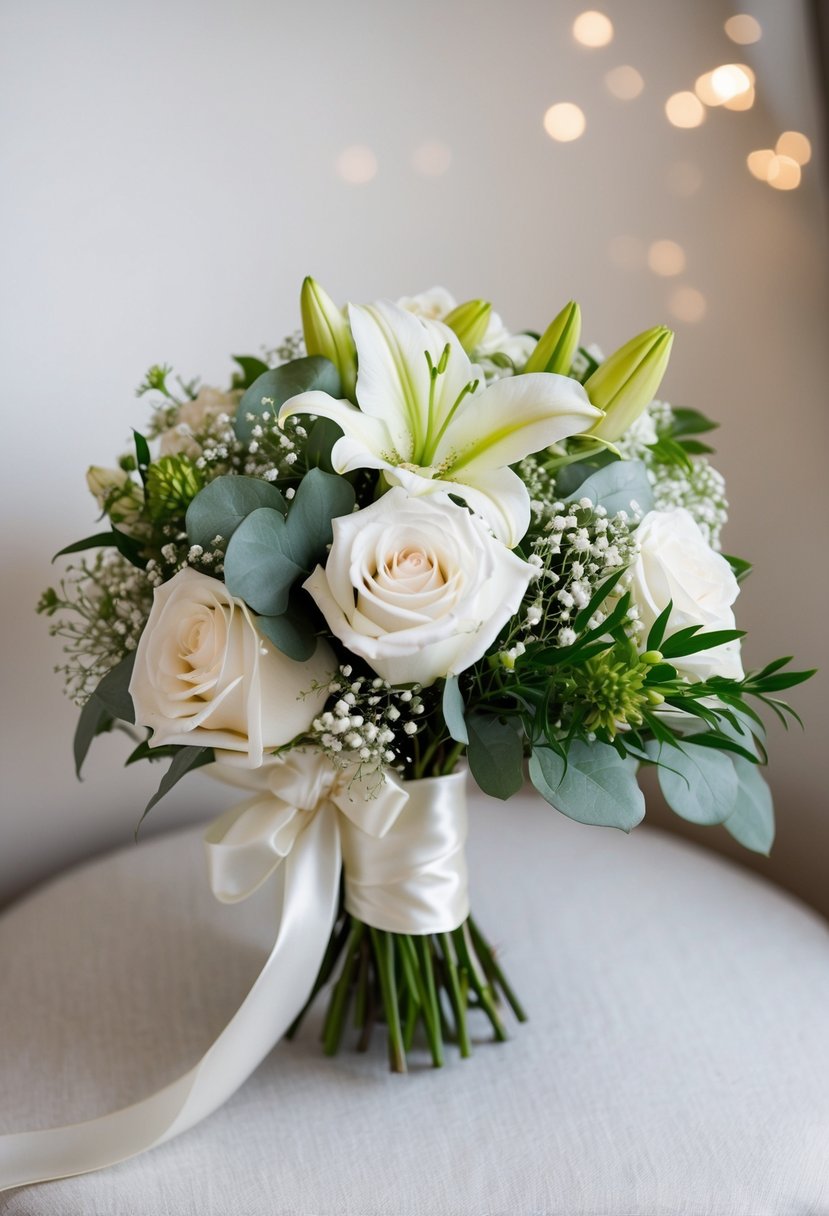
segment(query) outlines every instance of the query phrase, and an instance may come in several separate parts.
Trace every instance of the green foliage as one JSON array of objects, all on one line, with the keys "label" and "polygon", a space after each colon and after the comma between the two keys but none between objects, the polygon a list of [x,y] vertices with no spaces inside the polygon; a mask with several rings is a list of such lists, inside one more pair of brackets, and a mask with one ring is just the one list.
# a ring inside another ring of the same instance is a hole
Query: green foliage
[{"label": "green foliage", "polygon": [[148,560],[143,556],[143,547],[140,541],[130,536],[113,527],[109,532],[98,533],[67,546],[53,555],[52,562],[61,557],[92,549],[113,547],[130,563],[140,569],[145,569]]},{"label": "green foliage", "polygon": [[753,569],[752,563],[742,558],[732,555],[723,554],[723,556],[730,565],[738,583],[742,583],[746,579]]},{"label": "green foliage", "polygon": [[233,374],[231,385],[232,390],[246,390],[254,384],[256,380],[270,370],[268,364],[258,357],[241,355],[233,355],[233,360],[238,364],[240,371]]},{"label": "green foliage", "polygon": [[503,721],[495,717],[472,713],[466,719],[469,742],[467,755],[470,771],[483,792],[493,797],[506,800],[519,790],[523,783],[523,743],[518,724],[513,721]]},{"label": "green foliage", "polygon": [[666,753],[666,748],[656,744],[656,755],[660,788],[670,807],[683,818],[697,824],[710,825],[723,823],[733,814],[736,808],[739,786],[735,769],[729,756],[720,751],[688,747],[687,751],[675,746]]},{"label": "green foliage", "polygon": [[130,724],[135,722],[134,706],[128,690],[135,660],[135,653],[131,652],[104,676],[81,710],[74,737],[73,746],[76,774],[80,778],[83,765],[92,742],[100,734],[110,731],[116,719]]},{"label": "green foliage", "polygon": [[574,739],[567,751],[566,758],[558,751],[546,746],[533,747],[529,768],[532,784],[551,805],[570,818],[585,824],[614,827],[628,832],[643,819],[645,811],[645,800],[636,780],[636,763],[629,759],[622,759],[613,748],[601,743],[588,743]]},{"label": "green foliage", "polygon": [[636,503],[643,515],[653,508],[653,494],[645,465],[641,462],[624,460],[610,463],[594,471],[575,489],[568,494],[569,499],[576,502],[583,498],[589,498],[595,506],[603,506],[611,516],[623,510],[630,515],[634,514],[632,503]]},{"label": "green foliage", "polygon": [[341,438],[343,433],[341,427],[331,420],[326,418],[318,418],[316,422],[311,426],[305,446],[305,460],[308,468],[317,467],[328,473],[335,472],[331,463],[331,453],[336,442]]},{"label": "green foliage", "polygon": [[254,511],[260,508],[268,508],[284,515],[287,511],[287,505],[281,493],[275,486],[261,479],[238,475],[225,475],[212,481],[194,497],[186,512],[186,528],[189,543],[210,551],[218,535],[227,543],[241,523]]},{"label": "green foliage", "polygon": [[774,839],[774,813],[771,792],[767,784],[756,766],[739,757],[734,757],[732,761],[738,782],[738,790],[735,808],[724,824],[727,831],[743,846],[753,851],[768,856]]},{"label": "green foliage", "polygon": [[302,609],[291,604],[290,596],[288,608],[282,615],[272,616],[260,615],[256,617],[256,626],[280,651],[296,661],[304,661],[310,658],[316,649],[317,635],[312,623]]},{"label": "green foliage", "polygon": [[259,376],[245,393],[238,407],[234,427],[238,439],[246,443],[252,438],[253,428],[265,413],[275,417],[282,405],[293,396],[312,390],[320,390],[335,398],[341,396],[340,378],[335,367],[329,360],[319,356],[306,356],[269,370]]},{"label": "green foliage", "polygon": [[151,456],[149,446],[145,437],[136,430],[134,430],[135,456],[136,467],[143,483],[146,483],[147,474],[151,461]]},{"label": "green foliage", "polygon": [[174,756],[169,768],[163,777],[156,792],[147,804],[136,828],[136,837],[145,818],[150,811],[184,776],[198,768],[214,761],[214,754],[212,749],[207,747],[194,747],[184,746],[179,749]]},{"label": "green foliage", "polygon": [[446,678],[442,695],[442,711],[447,730],[451,738],[459,743],[469,744],[469,737],[465,719],[465,704],[461,693],[457,676],[451,675]]},{"label": "green foliage", "polygon": [[[227,548],[225,559],[225,582],[231,594],[243,599],[254,611],[265,617],[279,617],[287,610],[291,588],[301,575],[307,575],[316,563],[323,558],[333,536],[332,519],[351,512],[355,501],[354,488],[343,478],[314,468],[304,477],[285,517],[278,511],[266,507],[255,510],[234,531]],[[277,646],[281,636],[292,639],[294,631],[273,626],[262,626]],[[292,650],[285,653],[296,653],[296,641],[290,640]]]},{"label": "green foliage", "polygon": [[172,521],[185,513],[193,499],[197,496],[204,485],[204,474],[186,454],[176,454],[161,457],[149,466],[146,477],[146,500],[148,516],[155,522]]}]

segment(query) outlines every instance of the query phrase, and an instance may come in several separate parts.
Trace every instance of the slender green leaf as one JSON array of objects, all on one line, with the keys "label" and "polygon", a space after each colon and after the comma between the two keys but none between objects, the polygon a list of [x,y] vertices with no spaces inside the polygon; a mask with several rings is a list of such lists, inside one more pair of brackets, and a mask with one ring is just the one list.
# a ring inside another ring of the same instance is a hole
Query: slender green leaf
[{"label": "slender green leaf", "polygon": [[114,718],[131,724],[135,723],[135,710],[129,691],[129,686],[135,662],[135,650],[128,654],[101,679],[93,694]]},{"label": "slender green leaf", "polygon": [[149,446],[145,437],[136,430],[133,430],[135,444],[136,466],[142,481],[146,482],[147,471],[151,462],[151,456]]},{"label": "slender green leaf", "polygon": [[241,355],[232,357],[241,369],[241,374],[235,373],[232,386],[236,389],[247,389],[261,376],[269,370],[268,364],[258,357]]},{"label": "slender green leaf", "polygon": [[669,636],[662,644],[660,648],[663,657],[667,659],[685,657],[695,653],[715,648],[745,636],[745,631],[733,629],[699,632],[699,626],[692,626]]},{"label": "slender green leaf", "polygon": [[670,429],[670,434],[674,439],[682,436],[693,435],[709,432],[719,427],[719,423],[708,418],[698,411],[683,407],[672,407],[673,420]]},{"label": "slender green leaf", "polygon": [[723,556],[730,565],[738,584],[743,582],[748,576],[753,568],[752,563],[745,559],[732,555],[723,554]]},{"label": "slender green leaf", "polygon": [[158,789],[147,804],[136,828],[136,837],[145,818],[152,808],[188,773],[213,761],[214,757],[213,749],[207,747],[182,747],[175,755],[169,768],[161,780]]},{"label": "slender green leaf", "polygon": [[94,692],[82,707],[74,736],[73,747],[76,775],[80,781],[83,766],[93,739],[100,734],[109,732],[114,724],[114,718]]},{"label": "slender green leaf", "polygon": [[646,650],[659,650],[665,635],[669,618],[673,609],[673,601],[670,599],[665,607],[654,622],[647,637]]}]

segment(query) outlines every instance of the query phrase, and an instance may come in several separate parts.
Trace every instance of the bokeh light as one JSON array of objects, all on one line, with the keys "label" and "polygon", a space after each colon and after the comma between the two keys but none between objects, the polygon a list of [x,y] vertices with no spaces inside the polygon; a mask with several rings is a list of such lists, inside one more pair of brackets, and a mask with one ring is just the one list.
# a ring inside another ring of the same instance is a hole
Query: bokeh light
[{"label": "bokeh light", "polygon": [[644,86],[643,77],[637,69],[629,65],[621,65],[607,72],[604,78],[605,86],[612,95],[621,100],[633,100],[642,93]]},{"label": "bokeh light", "polygon": [[676,242],[668,239],[661,239],[651,243],[648,249],[647,258],[647,264],[651,271],[661,276],[672,276],[682,273],[686,265],[686,257],[683,247]]},{"label": "bokeh light", "polygon": [[665,102],[665,112],[668,119],[675,127],[688,129],[701,125],[705,118],[705,108],[701,102],[694,93],[687,91],[676,92]]},{"label": "bokeh light", "polygon": [[754,177],[764,182],[768,180],[768,175],[771,164],[775,157],[775,152],[771,149],[763,149],[751,152],[747,158],[747,166]]},{"label": "bokeh light", "polygon": [[706,300],[701,291],[689,286],[678,286],[671,293],[668,300],[668,307],[675,318],[681,321],[689,323],[698,323],[706,313]]},{"label": "bokeh light", "polygon": [[811,142],[806,135],[796,131],[784,131],[776,142],[775,150],[778,155],[787,157],[795,161],[800,166],[807,164],[811,158],[812,152]]},{"label": "bokeh light", "polygon": [[734,42],[740,45],[748,45],[756,42],[762,37],[762,28],[758,20],[750,14],[736,14],[726,20],[724,27],[726,35]]},{"label": "bokeh light", "polygon": [[576,104],[568,102],[561,102],[550,106],[544,116],[544,127],[548,135],[553,139],[560,142],[569,142],[579,138],[584,132],[586,125],[586,120],[583,111]]},{"label": "bokeh light", "polygon": [[778,190],[792,190],[799,186],[801,179],[801,169],[797,162],[788,156],[774,155],[770,161],[766,179],[769,185]]},{"label": "bokeh light", "polygon": [[377,158],[372,150],[364,145],[351,145],[343,150],[336,159],[336,170],[339,176],[346,182],[354,185],[365,184],[376,176],[378,168]]},{"label": "bokeh light", "polygon": [[607,45],[613,40],[614,30],[611,20],[602,12],[591,10],[583,12],[575,19],[572,29],[573,36],[577,42],[586,47],[593,48],[599,48]]},{"label": "bokeh light", "polygon": [[695,95],[707,106],[718,106],[727,104],[742,96],[751,92],[754,84],[754,73],[744,65],[736,64],[724,64],[698,77],[695,86]]},{"label": "bokeh light", "polygon": [[416,172],[424,176],[434,177],[444,175],[450,167],[452,158],[451,150],[446,144],[439,141],[428,141],[421,144],[413,151],[411,161]]}]

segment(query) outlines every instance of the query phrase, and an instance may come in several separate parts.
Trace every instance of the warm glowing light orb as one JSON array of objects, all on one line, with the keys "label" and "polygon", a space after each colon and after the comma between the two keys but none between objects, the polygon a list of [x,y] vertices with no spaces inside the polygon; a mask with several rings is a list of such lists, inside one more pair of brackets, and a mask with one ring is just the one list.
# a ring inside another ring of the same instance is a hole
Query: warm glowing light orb
[{"label": "warm glowing light orb", "polygon": [[668,306],[673,315],[679,320],[689,323],[698,323],[706,313],[706,300],[702,292],[692,287],[686,286],[681,286],[674,289],[669,296]]},{"label": "warm glowing light orb", "polygon": [[756,94],[755,89],[752,85],[748,90],[736,95],[723,103],[725,109],[732,111],[746,111],[752,108],[756,99]]},{"label": "warm glowing light orb", "polygon": [[553,139],[560,142],[568,142],[578,139],[584,132],[586,125],[585,113],[576,104],[568,102],[561,102],[553,105],[548,108],[544,116],[544,127],[548,135]]},{"label": "warm glowing light orb", "polygon": [[792,190],[799,186],[801,179],[801,169],[797,162],[789,156],[775,155],[770,162],[766,179],[769,185],[778,190]]},{"label": "warm glowing light orb", "polygon": [[707,106],[717,106],[727,104],[752,90],[754,83],[754,73],[744,65],[734,64],[725,64],[700,76],[695,83],[695,94]]},{"label": "warm glowing light orb", "polygon": [[371,149],[363,145],[352,145],[342,150],[336,161],[336,170],[338,174],[345,182],[355,185],[367,183],[377,175],[378,165],[376,156]]},{"label": "warm glowing light orb", "polygon": [[762,28],[758,20],[750,14],[737,14],[727,19],[724,25],[726,35],[734,42],[740,45],[748,45],[756,42],[762,37]]},{"label": "warm glowing light orb", "polygon": [[591,10],[583,12],[575,19],[572,29],[573,36],[577,42],[586,47],[593,48],[598,48],[606,46],[613,40],[614,30],[611,20],[602,12]]},{"label": "warm glowing light orb", "polygon": [[686,256],[683,248],[677,242],[667,239],[662,239],[652,242],[648,249],[647,260],[649,268],[656,274],[667,277],[679,274],[686,268]]},{"label": "warm glowing light orb", "polygon": [[452,156],[451,149],[445,144],[439,141],[429,141],[421,144],[413,151],[411,161],[416,172],[424,176],[434,177],[443,175],[447,172],[451,164]]},{"label": "warm glowing light orb", "polygon": [[694,128],[700,125],[705,119],[705,110],[701,102],[693,92],[683,91],[672,95],[665,103],[665,112],[668,119],[674,126],[687,129]]},{"label": "warm glowing light orb", "polygon": [[644,86],[643,77],[637,69],[629,65],[622,65],[608,71],[604,78],[606,88],[613,96],[621,100],[633,100],[642,93]]},{"label": "warm glowing light orb", "polygon": [[747,166],[752,175],[759,180],[766,182],[771,164],[775,157],[775,152],[771,149],[762,149],[751,152],[747,158]]},{"label": "warm glowing light orb", "polygon": [[785,131],[777,141],[775,150],[778,155],[790,158],[801,166],[807,164],[811,158],[812,152],[811,142],[806,135],[796,131]]}]

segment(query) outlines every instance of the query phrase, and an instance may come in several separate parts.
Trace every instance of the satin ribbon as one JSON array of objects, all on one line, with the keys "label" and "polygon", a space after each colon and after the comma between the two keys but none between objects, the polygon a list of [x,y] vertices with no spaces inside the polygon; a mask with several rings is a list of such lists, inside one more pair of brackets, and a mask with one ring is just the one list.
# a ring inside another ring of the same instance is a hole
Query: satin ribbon
[{"label": "satin ribbon", "polygon": [[312,988],[337,915],[341,864],[345,864],[347,910],[376,928],[415,934],[449,931],[459,926],[469,913],[463,842],[466,837],[465,773],[401,784],[390,775],[373,790],[334,769],[319,753],[296,751],[254,770],[223,764],[213,766],[213,776],[256,792],[211,825],[204,836],[212,891],[223,902],[234,903],[249,896],[282,867],[284,883],[275,885],[278,925],[274,945],[257,979],[234,1017],[195,1067],[179,1079],[136,1104],[99,1118],[55,1129],[0,1136],[0,1190],[80,1174],[107,1167],[158,1145],[189,1129],[223,1104],[249,1077],[294,1021]]}]

